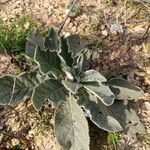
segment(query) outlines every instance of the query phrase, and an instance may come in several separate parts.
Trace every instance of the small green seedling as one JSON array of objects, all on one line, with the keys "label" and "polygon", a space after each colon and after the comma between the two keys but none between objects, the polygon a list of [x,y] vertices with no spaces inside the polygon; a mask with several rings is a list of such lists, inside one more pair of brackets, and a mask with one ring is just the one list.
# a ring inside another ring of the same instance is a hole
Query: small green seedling
[{"label": "small green seedling", "polygon": [[35,27],[37,26],[32,16],[28,15],[26,15],[13,20],[7,27],[1,19],[0,24],[0,52],[8,51],[6,52],[8,53],[12,53],[16,55],[20,54],[20,53],[25,51],[26,37],[27,37],[29,32]]},{"label": "small green seedling", "polygon": [[138,132],[145,132],[144,128],[134,110],[133,110],[127,105],[128,100],[137,100],[144,92],[138,87],[133,85],[126,80],[119,78],[114,78],[108,81],[106,78],[97,71],[93,69],[89,69],[90,57],[90,53],[86,47],[88,43],[86,39],[81,39],[79,35],[71,35],[67,37],[63,36],[59,37],[55,28],[51,27],[48,34],[45,36],[39,36],[36,32],[32,32],[28,35],[26,46],[26,54],[37,64],[33,70],[14,76],[7,75],[0,78],[0,105],[12,105],[17,104],[21,101],[24,101],[30,98],[34,107],[39,112],[47,100],[54,103],[57,107],[54,117],[55,117],[55,134],[59,143],[64,150],[88,150],[90,141],[89,134],[89,130],[87,120],[87,116],[96,125],[100,128],[107,131],[114,132],[123,131],[134,136]]},{"label": "small green seedling", "polygon": [[34,118],[37,124],[37,129],[38,133],[42,133],[43,134],[48,131],[51,131],[52,130],[52,126],[50,122],[51,119],[49,115],[47,114],[41,113],[43,114],[34,116]]},{"label": "small green seedling", "polygon": [[108,135],[108,142],[111,146],[112,144],[115,150],[117,149],[116,146],[116,145],[120,139],[120,137],[117,133],[109,132]]}]

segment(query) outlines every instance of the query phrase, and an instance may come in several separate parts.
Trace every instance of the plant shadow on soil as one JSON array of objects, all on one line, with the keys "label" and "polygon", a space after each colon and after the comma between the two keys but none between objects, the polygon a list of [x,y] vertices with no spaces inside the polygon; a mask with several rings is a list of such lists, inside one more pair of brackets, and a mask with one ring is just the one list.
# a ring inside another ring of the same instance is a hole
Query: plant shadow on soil
[{"label": "plant shadow on soil", "polygon": [[108,132],[105,131],[100,129],[101,128],[99,128],[94,124],[89,120],[91,119],[88,119],[89,128],[90,142],[90,150],[103,150],[103,146],[107,145],[107,142]]}]

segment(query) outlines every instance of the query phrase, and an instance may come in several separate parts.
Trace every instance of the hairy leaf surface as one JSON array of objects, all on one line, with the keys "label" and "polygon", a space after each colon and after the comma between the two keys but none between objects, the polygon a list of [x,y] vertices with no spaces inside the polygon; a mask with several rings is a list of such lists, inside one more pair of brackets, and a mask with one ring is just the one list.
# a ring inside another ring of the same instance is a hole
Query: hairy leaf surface
[{"label": "hairy leaf surface", "polygon": [[50,52],[49,50],[43,51],[39,50],[41,49],[39,47],[36,51],[35,58],[35,60],[39,63],[40,67],[42,73],[47,74],[47,73],[51,73],[56,76],[58,76],[61,72],[61,66],[59,57],[57,56],[57,52]]},{"label": "hairy leaf surface", "polygon": [[9,76],[1,77],[0,80],[0,104],[4,105],[9,104],[15,104],[21,101],[28,99],[31,95],[34,87],[40,82],[36,72],[30,72],[28,73],[24,73],[19,76],[13,77],[15,76]]},{"label": "hairy leaf surface", "polygon": [[48,34],[45,38],[45,43],[44,41],[45,48],[50,50],[51,51],[58,51],[58,34],[55,28],[55,27],[52,26],[50,29]]},{"label": "hairy leaf surface", "polygon": [[89,132],[88,128],[88,124],[83,112],[81,108],[77,104],[76,100],[72,97],[74,96],[70,96],[68,100],[68,101],[61,101],[56,111],[55,118],[55,133],[59,143],[62,147],[63,149],[68,150],[89,150],[89,137],[88,132]]},{"label": "hairy leaf surface", "polygon": [[37,46],[40,47],[41,50],[45,51],[45,45],[44,47],[45,37],[37,35],[37,31],[35,30],[31,32],[30,32],[27,38],[27,41],[29,41],[33,43]]},{"label": "hairy leaf surface", "polygon": [[74,94],[78,92],[79,88],[83,87],[81,86],[83,85],[75,82],[72,82],[64,80],[62,82],[63,84],[66,88],[67,89]]},{"label": "hairy leaf surface", "polygon": [[81,39],[79,35],[75,34],[73,35],[71,35],[67,37],[68,41],[69,48],[69,52],[72,52],[73,55],[71,56],[75,57],[79,55],[85,48],[86,45],[87,47],[88,41],[84,39]]},{"label": "hairy leaf surface", "polygon": [[7,105],[11,100],[13,89],[14,81],[14,77],[10,76],[3,76],[5,77],[0,77],[0,105]]},{"label": "hairy leaf surface", "polygon": [[37,45],[32,42],[28,40],[27,39],[26,46],[26,53],[29,57],[34,58],[35,51],[37,46],[35,46]]},{"label": "hairy leaf surface", "polygon": [[90,93],[88,92],[84,93],[86,92],[82,92],[78,95],[79,97],[78,104],[83,107],[86,111],[87,112],[89,112],[89,114],[88,114],[90,118],[90,120],[100,128],[107,131],[117,132],[118,131],[122,131],[122,128],[119,122],[114,118],[110,116],[109,115],[109,114],[106,115],[102,113],[100,107],[98,105],[98,101],[97,97],[96,97]]},{"label": "hairy leaf surface", "polygon": [[82,71],[85,71],[90,69],[91,63],[91,58],[92,52],[90,50],[86,50],[84,54],[83,53],[83,58]]},{"label": "hairy leaf surface", "polygon": [[59,56],[62,62],[62,65],[65,66],[72,67],[73,60],[71,56],[71,54],[68,49],[69,49],[68,42],[67,44],[67,39],[65,37],[61,37],[61,44],[60,49]]},{"label": "hairy leaf surface", "polygon": [[46,100],[49,100],[55,103],[57,103],[62,100],[65,101],[66,99],[67,94],[68,96],[68,91],[66,89],[61,83],[59,80],[51,79],[47,79],[49,80],[46,80],[42,83],[40,84],[35,88],[31,98],[34,106],[36,110],[40,110],[42,107],[42,106]]},{"label": "hairy leaf surface", "polygon": [[73,77],[72,71],[70,67],[63,67],[63,71],[65,74],[68,80],[69,79],[71,81],[75,80],[74,79],[74,75]]},{"label": "hairy leaf surface", "polygon": [[[84,57],[82,53],[81,55],[79,55],[77,59],[75,60],[77,61],[74,61],[72,70],[75,77],[80,78],[80,74],[81,74],[83,70],[82,69],[83,65],[83,61]],[[80,81],[79,80],[79,82],[80,82]]]},{"label": "hairy leaf surface", "polygon": [[92,69],[90,70],[89,70],[85,72],[84,73],[81,77],[81,82],[105,82],[108,80],[102,75],[97,71]]},{"label": "hairy leaf surface", "polygon": [[141,134],[145,134],[145,129],[143,125],[140,121],[139,118],[134,110],[130,108],[125,104],[124,103],[123,101],[116,100],[113,105],[112,105],[108,107],[107,107],[101,103],[99,105],[101,109],[102,113],[106,114],[110,114],[109,115],[117,120],[118,120],[123,128],[125,133],[129,134],[130,136],[135,137],[137,133]]},{"label": "hairy leaf surface", "polygon": [[113,104],[115,97],[114,95],[109,88],[110,87],[108,87],[104,85],[99,82],[93,82],[88,83],[84,83],[83,85],[85,88],[86,89],[94,95],[106,105],[109,106]]},{"label": "hairy leaf surface", "polygon": [[74,64],[72,69],[74,73],[74,76],[79,79],[81,74],[86,71],[89,70],[90,66],[91,59],[91,55],[92,53],[88,50],[87,50],[83,53],[79,54],[77,58],[75,59]]},{"label": "hairy leaf surface", "polygon": [[143,95],[143,91],[138,87],[133,85],[129,82],[127,80],[115,78],[113,79],[112,79],[108,82],[110,86],[111,91],[115,94],[117,99],[127,99],[131,100],[134,99],[138,99],[139,97],[139,96]]},{"label": "hairy leaf surface", "polygon": [[15,79],[15,82],[13,94],[12,98],[11,103],[15,103],[14,104],[18,101],[23,100],[25,100],[31,97],[33,90],[34,87],[40,83],[39,78],[37,75],[38,75],[36,71],[34,72],[25,73],[19,76]]}]

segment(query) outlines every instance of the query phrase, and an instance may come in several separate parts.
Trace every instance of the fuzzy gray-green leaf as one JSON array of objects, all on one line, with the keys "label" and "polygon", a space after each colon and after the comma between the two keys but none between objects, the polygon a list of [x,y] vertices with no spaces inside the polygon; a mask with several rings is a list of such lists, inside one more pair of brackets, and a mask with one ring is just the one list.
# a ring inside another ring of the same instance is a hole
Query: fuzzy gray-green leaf
[{"label": "fuzzy gray-green leaf", "polygon": [[143,93],[142,89],[141,89],[138,87],[133,85],[129,82],[126,80],[117,78],[113,78],[115,79],[112,79],[108,82],[110,86],[111,91],[115,94],[117,99],[126,99],[130,100],[135,99],[135,100],[139,98],[139,97],[143,95]]},{"label": "fuzzy gray-green leaf", "polygon": [[106,82],[107,80],[104,76],[99,73],[98,71],[92,69],[90,70],[89,70],[83,73],[81,77],[81,82]]},{"label": "fuzzy gray-green leaf", "polygon": [[89,132],[88,128],[88,124],[83,112],[83,110],[77,105],[76,98],[75,100],[73,96],[70,96],[68,100],[68,101],[61,101],[56,111],[55,118],[55,134],[58,141],[64,150],[89,150],[89,136],[88,132]]},{"label": "fuzzy gray-green leaf", "polygon": [[24,73],[20,75],[15,77],[16,76],[5,76],[0,78],[0,104],[4,105],[9,104],[16,104],[20,101],[28,99],[31,95],[34,87],[40,82],[38,77],[36,71],[32,71],[34,72]]},{"label": "fuzzy gray-green leaf", "polygon": [[11,100],[13,88],[14,82],[14,77],[10,76],[3,76],[5,77],[0,77],[0,105],[7,105]]},{"label": "fuzzy gray-green leaf", "polygon": [[62,82],[63,84],[66,88],[67,89],[74,94],[78,92],[79,88],[83,87],[81,86],[83,85],[75,82],[72,82],[64,80]]},{"label": "fuzzy gray-green leaf", "polygon": [[51,73],[56,76],[58,76],[61,72],[61,63],[59,58],[57,54],[57,52],[51,52],[47,49],[46,51],[41,51],[39,47],[38,47],[35,54],[35,60],[39,63],[41,72],[45,74],[50,73]]},{"label": "fuzzy gray-green leaf", "polygon": [[76,62],[75,60],[73,66],[72,71],[75,77],[80,78],[80,73],[81,75],[82,71],[84,71],[82,67],[83,67],[83,63],[84,57],[82,53],[81,55],[79,55],[76,60]]},{"label": "fuzzy gray-green leaf", "polygon": [[81,73],[86,71],[89,70],[91,61],[91,52],[88,50],[87,50],[83,53],[79,54],[75,61],[74,62],[73,67],[72,71],[73,70],[75,77],[76,75],[78,79],[79,77],[81,74]]},{"label": "fuzzy gray-green leaf", "polygon": [[101,103],[100,105],[99,103],[99,105],[101,109],[102,113],[108,114],[112,117],[116,119],[121,125],[123,128],[123,129],[125,132],[126,133],[132,137],[135,137],[137,133],[141,134],[145,134],[145,129],[142,123],[141,123],[139,118],[136,113],[133,109],[129,108],[129,106],[123,103],[125,102],[117,100],[116,100],[113,105],[112,105],[108,107],[107,107]]},{"label": "fuzzy gray-green leaf", "polygon": [[49,49],[51,51],[58,51],[58,34],[55,28],[55,27],[52,26],[49,31],[48,35],[45,37],[45,43],[44,44],[46,49]]},{"label": "fuzzy gray-green leaf", "polygon": [[119,122],[114,118],[110,116],[108,115],[110,114],[103,114],[101,111],[100,107],[98,105],[98,101],[97,97],[96,97],[90,93],[88,92],[83,92],[83,91],[78,95],[79,97],[78,104],[83,107],[88,114],[88,115],[90,118],[90,120],[100,128],[104,130],[114,132],[121,131],[123,130]]},{"label": "fuzzy gray-green leaf", "polygon": [[33,90],[34,87],[40,83],[39,78],[37,75],[38,75],[36,71],[35,72],[31,72],[22,74],[15,79],[15,84],[12,98],[11,103],[11,104],[15,104],[17,102],[21,100],[25,100],[31,97]]},{"label": "fuzzy gray-green leaf", "polygon": [[86,89],[91,93],[94,95],[106,105],[109,106],[113,104],[115,97],[115,96],[111,91],[108,86],[106,86],[99,82],[92,82],[88,83],[84,83],[83,85],[85,88]]},{"label": "fuzzy gray-green leaf", "polygon": [[88,41],[84,39],[80,39],[82,38],[78,35],[76,34],[72,35],[71,35],[67,37],[68,41],[69,48],[69,52],[72,52],[73,55],[71,56],[76,57],[77,56],[84,50],[88,43]]},{"label": "fuzzy gray-green leaf", "polygon": [[46,100],[49,100],[57,104],[58,102],[62,100],[65,101],[66,99],[67,94],[68,96],[68,91],[66,89],[61,83],[60,81],[53,79],[50,79],[46,80],[42,83],[37,86],[34,90],[34,91],[32,95],[32,102],[36,110],[40,110],[42,107],[42,106]]},{"label": "fuzzy gray-green leaf", "polygon": [[83,55],[83,59],[82,70],[83,71],[89,70],[91,65],[91,58],[92,52],[90,50],[86,50]]},{"label": "fuzzy gray-green leaf", "polygon": [[37,45],[32,42],[28,40],[27,39],[26,46],[26,53],[29,57],[34,58],[35,51],[37,46],[35,46]]},{"label": "fuzzy gray-green leaf", "polygon": [[29,41],[33,43],[37,46],[40,47],[41,50],[45,51],[45,45],[44,47],[45,38],[42,36],[40,36],[38,35],[36,30],[35,30],[31,32],[30,32],[27,38],[27,41]]},{"label": "fuzzy gray-green leaf", "polygon": [[59,53],[59,56],[62,62],[62,65],[65,66],[72,67],[73,59],[72,59],[71,54],[68,50],[69,48],[67,41],[67,40],[65,37],[61,37],[61,46],[60,47],[61,49]]}]

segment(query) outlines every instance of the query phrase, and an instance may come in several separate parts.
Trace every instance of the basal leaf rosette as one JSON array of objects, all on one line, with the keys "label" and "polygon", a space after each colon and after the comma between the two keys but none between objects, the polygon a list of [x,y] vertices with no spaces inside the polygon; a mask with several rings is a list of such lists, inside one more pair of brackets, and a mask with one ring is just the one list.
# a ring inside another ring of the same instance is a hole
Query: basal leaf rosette
[{"label": "basal leaf rosette", "polygon": [[35,63],[35,69],[15,76],[8,75],[0,77],[0,105],[14,105],[26,100],[31,99],[33,105],[36,110],[40,111],[46,101],[52,102],[56,104],[57,108],[55,112],[55,134],[63,150],[89,150],[89,134],[88,123],[86,119],[88,117],[95,125],[104,130],[114,132],[124,131],[134,137],[138,133],[144,133],[145,131],[143,125],[133,109],[131,109],[126,101],[131,100],[136,100],[144,93],[139,87],[135,86],[126,80],[119,78],[110,79],[109,81],[99,72],[93,69],[90,69],[91,59],[91,52],[86,47],[88,41],[75,34],[67,37],[64,36],[60,37],[55,27],[51,27],[46,36],[40,35],[35,31],[31,32],[27,38],[26,49],[26,53]]}]

